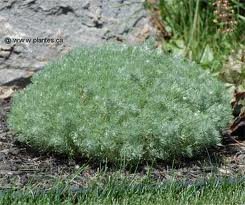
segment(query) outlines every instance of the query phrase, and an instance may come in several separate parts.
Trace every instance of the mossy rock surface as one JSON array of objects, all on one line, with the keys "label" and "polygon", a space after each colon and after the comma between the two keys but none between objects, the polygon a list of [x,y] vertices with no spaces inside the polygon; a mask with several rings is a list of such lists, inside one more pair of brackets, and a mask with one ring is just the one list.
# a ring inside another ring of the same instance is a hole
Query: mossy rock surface
[{"label": "mossy rock surface", "polygon": [[226,127],[231,117],[230,100],[223,84],[214,78],[208,73],[195,64],[181,59],[164,55],[145,46],[133,47],[118,45],[111,45],[102,47],[87,47],[75,50],[63,58],[51,63],[43,70],[34,76],[33,83],[14,97],[11,112],[8,119],[10,128],[18,134],[19,140],[26,142],[35,147],[75,156],[79,155],[113,161],[124,159],[128,161],[163,159],[170,160],[182,156],[192,156],[220,142],[220,131]]}]

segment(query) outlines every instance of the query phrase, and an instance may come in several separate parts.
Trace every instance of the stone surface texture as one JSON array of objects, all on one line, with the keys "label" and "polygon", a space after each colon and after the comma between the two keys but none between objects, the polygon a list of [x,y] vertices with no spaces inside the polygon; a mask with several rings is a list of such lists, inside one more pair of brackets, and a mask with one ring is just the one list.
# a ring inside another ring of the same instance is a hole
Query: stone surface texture
[{"label": "stone surface texture", "polygon": [[47,62],[68,52],[76,47],[89,44],[93,45],[105,43],[107,41],[112,41],[130,43],[136,43],[144,41],[145,39],[154,34],[154,30],[151,25],[143,4],[143,0],[49,0],[0,0],[0,85],[3,85],[19,78],[24,78],[28,73],[42,69]]}]

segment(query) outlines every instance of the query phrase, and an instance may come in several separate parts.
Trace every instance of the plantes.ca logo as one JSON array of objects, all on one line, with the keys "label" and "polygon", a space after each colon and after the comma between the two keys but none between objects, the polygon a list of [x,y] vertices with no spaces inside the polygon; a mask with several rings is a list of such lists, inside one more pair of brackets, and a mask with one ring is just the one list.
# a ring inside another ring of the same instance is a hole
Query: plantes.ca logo
[{"label": "plantes.ca logo", "polygon": [[8,44],[15,43],[13,44],[20,43],[27,43],[31,44],[29,43],[36,44],[63,44],[64,40],[61,38],[38,38],[40,37],[32,38],[14,38],[6,37],[4,40],[5,43]]}]

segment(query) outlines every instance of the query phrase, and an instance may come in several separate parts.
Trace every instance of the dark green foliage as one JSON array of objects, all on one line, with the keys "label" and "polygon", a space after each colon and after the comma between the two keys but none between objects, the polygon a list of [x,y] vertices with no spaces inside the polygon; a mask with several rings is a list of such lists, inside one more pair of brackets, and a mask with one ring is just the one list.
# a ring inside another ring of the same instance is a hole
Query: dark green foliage
[{"label": "dark green foliage", "polygon": [[190,156],[220,142],[220,132],[229,122],[231,110],[229,104],[230,100],[222,84],[195,64],[176,58],[166,56],[159,52],[151,50],[145,46],[139,47],[129,47],[120,45],[95,48],[82,48],[73,52],[56,62],[50,64],[33,78],[33,84],[15,96],[13,102],[13,106],[9,118],[10,128],[19,134],[19,139],[32,145],[46,150],[50,150],[74,156],[81,154],[90,157],[96,157],[113,161],[125,159],[127,161],[164,159],[169,160],[181,156]]}]

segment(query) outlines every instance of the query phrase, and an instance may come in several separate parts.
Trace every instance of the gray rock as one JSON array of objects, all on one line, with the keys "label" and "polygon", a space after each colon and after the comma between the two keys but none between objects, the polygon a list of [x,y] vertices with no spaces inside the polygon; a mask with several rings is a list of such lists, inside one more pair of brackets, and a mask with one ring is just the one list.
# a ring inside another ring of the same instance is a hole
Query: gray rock
[{"label": "gray rock", "polygon": [[11,85],[12,82],[17,83],[17,81],[19,82],[23,81],[28,80],[33,73],[33,72],[27,70],[15,69],[1,69],[0,72],[0,85]]},{"label": "gray rock", "polygon": [[91,44],[101,44],[107,41],[115,41],[131,43],[143,42],[149,35],[154,34],[154,30],[151,26],[143,6],[143,1],[137,0],[48,0],[0,0],[0,85],[25,75],[25,71],[37,71],[43,68],[46,63],[51,59],[61,56],[76,47]]}]

